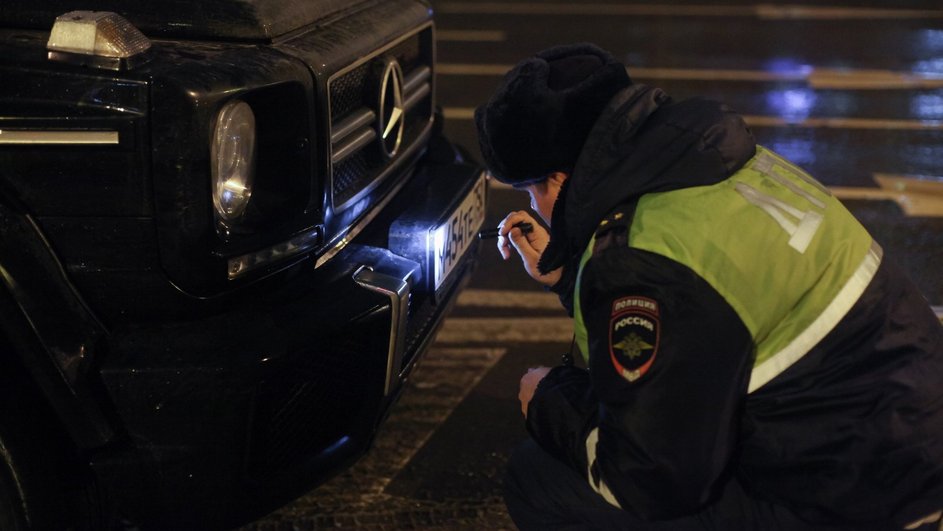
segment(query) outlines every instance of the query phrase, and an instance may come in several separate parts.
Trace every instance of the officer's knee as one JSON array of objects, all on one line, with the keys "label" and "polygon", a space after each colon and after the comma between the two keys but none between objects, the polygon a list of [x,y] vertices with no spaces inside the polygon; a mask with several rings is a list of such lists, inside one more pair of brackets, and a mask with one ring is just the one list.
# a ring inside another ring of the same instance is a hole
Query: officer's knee
[{"label": "officer's knee", "polygon": [[509,458],[505,471],[503,485],[504,500],[509,514],[519,529],[542,529],[541,521],[546,517],[546,508],[540,506],[546,498],[535,491],[540,488],[541,479],[538,477],[540,472],[539,462],[543,451],[533,440],[529,439],[516,447]]},{"label": "officer's knee", "polygon": [[542,451],[532,439],[527,439],[513,450],[506,465],[503,488],[506,500],[511,499],[522,501],[528,499],[526,484],[533,480],[535,465],[534,451]]}]

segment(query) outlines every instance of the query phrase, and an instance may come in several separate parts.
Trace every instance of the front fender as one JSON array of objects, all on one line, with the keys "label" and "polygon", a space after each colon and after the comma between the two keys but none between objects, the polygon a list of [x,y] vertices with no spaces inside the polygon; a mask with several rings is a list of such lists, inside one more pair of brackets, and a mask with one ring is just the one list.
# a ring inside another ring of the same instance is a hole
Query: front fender
[{"label": "front fender", "polygon": [[0,195],[0,332],[12,349],[12,353],[0,352],[0,356],[12,356],[19,359],[41,393],[47,399],[78,446],[86,448],[99,446],[112,439],[113,431],[93,393],[89,377],[93,347],[106,331],[89,310],[73,287],[47,241],[29,214],[5,195]]}]

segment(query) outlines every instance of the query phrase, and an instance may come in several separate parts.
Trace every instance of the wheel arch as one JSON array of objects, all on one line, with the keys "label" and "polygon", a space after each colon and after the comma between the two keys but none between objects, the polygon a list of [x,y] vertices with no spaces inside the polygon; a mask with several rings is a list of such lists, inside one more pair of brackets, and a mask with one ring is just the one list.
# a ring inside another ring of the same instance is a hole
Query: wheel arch
[{"label": "wheel arch", "polygon": [[95,348],[106,332],[76,292],[56,256],[34,220],[0,192],[0,371],[19,372],[24,385],[49,405],[72,440],[79,448],[92,448],[107,444],[114,436],[114,431],[104,412],[102,399],[95,389],[94,360]]}]

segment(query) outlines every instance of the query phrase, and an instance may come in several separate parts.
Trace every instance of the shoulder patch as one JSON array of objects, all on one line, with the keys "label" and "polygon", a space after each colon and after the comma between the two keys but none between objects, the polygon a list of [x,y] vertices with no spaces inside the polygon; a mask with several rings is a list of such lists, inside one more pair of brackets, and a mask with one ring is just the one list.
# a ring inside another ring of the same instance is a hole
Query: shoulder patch
[{"label": "shoulder patch", "polygon": [[656,358],[660,334],[659,308],[657,302],[649,298],[637,296],[630,296],[616,299],[612,305],[609,329],[609,350],[612,363],[617,373],[630,382],[636,381],[648,372]]}]

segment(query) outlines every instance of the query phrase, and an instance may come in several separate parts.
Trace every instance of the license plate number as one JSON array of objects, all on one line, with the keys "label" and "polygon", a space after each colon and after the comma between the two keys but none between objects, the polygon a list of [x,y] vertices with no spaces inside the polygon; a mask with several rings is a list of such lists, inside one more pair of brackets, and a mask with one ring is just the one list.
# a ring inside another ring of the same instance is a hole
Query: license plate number
[{"label": "license plate number", "polygon": [[434,287],[436,291],[447,279],[464,254],[474,241],[485,217],[485,208],[486,181],[483,172],[470,192],[450,215],[447,220],[436,228],[434,232],[435,249],[434,254]]}]

